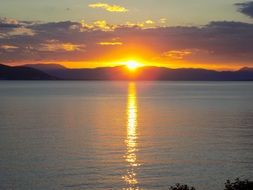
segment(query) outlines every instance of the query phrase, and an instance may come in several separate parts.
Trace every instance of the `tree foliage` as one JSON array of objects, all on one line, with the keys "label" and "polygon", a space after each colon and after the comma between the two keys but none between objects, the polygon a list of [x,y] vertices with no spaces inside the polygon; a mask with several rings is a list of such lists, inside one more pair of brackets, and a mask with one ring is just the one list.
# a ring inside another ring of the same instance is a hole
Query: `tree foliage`
[{"label": "tree foliage", "polygon": [[233,182],[229,181],[231,180],[227,180],[226,184],[225,182],[225,189],[223,190],[253,190],[253,182],[251,182],[248,180],[241,180],[238,178]]},{"label": "tree foliage", "polygon": [[174,185],[176,186],[172,186],[168,189],[173,190],[197,190],[193,187],[191,187],[187,185],[182,185],[178,183],[179,184]]}]

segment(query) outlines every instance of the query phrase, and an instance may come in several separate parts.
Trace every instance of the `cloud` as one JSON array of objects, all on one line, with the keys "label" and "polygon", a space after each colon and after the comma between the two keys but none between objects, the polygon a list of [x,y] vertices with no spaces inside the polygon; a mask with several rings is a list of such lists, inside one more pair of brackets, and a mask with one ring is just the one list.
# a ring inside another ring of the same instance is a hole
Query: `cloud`
[{"label": "cloud", "polygon": [[14,51],[14,50],[19,48],[19,47],[11,45],[6,44],[4,45],[0,45],[0,49],[7,51],[5,52],[10,52]]},{"label": "cloud", "polygon": [[92,8],[100,8],[110,12],[128,12],[129,10],[121,6],[115,5],[111,5],[104,3],[97,3],[93,4],[89,4],[89,7]]},{"label": "cloud", "polygon": [[166,24],[167,20],[166,18],[161,18],[160,20],[159,18],[159,23],[164,24]]},{"label": "cloud", "polygon": [[234,5],[238,6],[238,10],[242,13],[252,18],[253,18],[253,1],[249,1],[249,2],[242,3],[238,3]]},{"label": "cloud", "polygon": [[119,45],[123,45],[123,43],[121,42],[111,41],[113,42],[101,42],[97,43],[98,45],[107,46],[112,46]]},{"label": "cloud", "polygon": [[17,20],[13,19],[6,18],[4,17],[0,17],[0,27],[18,27],[19,26],[19,22]]},{"label": "cloud", "polygon": [[100,30],[108,32],[109,31],[113,31],[118,28],[125,27],[131,27],[146,28],[154,28],[155,21],[149,20],[148,20],[141,22],[130,22],[128,21],[124,24],[118,24],[120,25],[114,24],[110,24],[108,23],[104,20],[98,20],[91,23],[88,23],[84,21],[86,20],[81,20],[80,23],[82,27],[80,28],[79,24],[75,24],[70,27],[75,30],[75,29],[83,31],[92,30],[92,31],[96,30]]},{"label": "cloud", "polygon": [[[217,64],[242,64],[246,66],[253,66],[253,24],[240,22],[212,22],[207,25],[199,27],[190,27],[186,26],[170,27],[168,26],[148,28],[134,24],[113,25],[109,24],[105,21],[97,21],[93,23],[77,22],[68,21],[64,22],[36,23],[24,23],[18,22],[8,24],[15,24],[11,26],[0,26],[0,55],[0,62],[35,62],[80,61],[84,62],[115,61],[121,60],[130,57],[139,57],[149,61],[154,60],[165,63],[170,63],[170,60],[184,61],[188,61],[192,63],[206,63],[210,65]],[[32,32],[33,35],[27,35],[30,33],[21,32],[17,35],[12,33],[18,30],[23,30],[22,28]]]},{"label": "cloud", "polygon": [[56,40],[49,40],[45,43],[42,43],[40,48],[37,49],[40,51],[47,51],[51,52],[64,51],[70,52],[75,51],[84,51],[86,46],[84,45],[68,43],[62,43]]},{"label": "cloud", "polygon": [[146,20],[145,23],[148,24],[154,24],[156,23],[152,20]]},{"label": "cloud", "polygon": [[22,35],[20,36],[24,35],[33,36],[35,34],[31,29],[24,27],[19,27],[17,28],[16,28],[9,32],[8,35],[13,36],[15,36]]},{"label": "cloud", "polygon": [[164,52],[162,55],[166,57],[171,58],[173,60],[181,60],[185,58],[187,56],[191,55],[192,53],[192,51],[188,50],[172,50],[170,51]]},{"label": "cloud", "polygon": [[30,36],[34,35],[34,31],[28,27],[33,23],[31,22],[24,22],[18,21],[14,19],[2,18],[0,16],[0,38],[2,38],[10,36],[26,35],[30,35]]},{"label": "cloud", "polygon": [[[99,20],[95,21],[92,23],[87,23],[83,20],[82,19],[80,23],[82,27],[80,30],[82,31],[89,30],[96,30],[109,31],[113,31],[117,26],[118,25],[109,24],[104,20]],[[77,27],[78,28],[79,28],[78,24]]]}]

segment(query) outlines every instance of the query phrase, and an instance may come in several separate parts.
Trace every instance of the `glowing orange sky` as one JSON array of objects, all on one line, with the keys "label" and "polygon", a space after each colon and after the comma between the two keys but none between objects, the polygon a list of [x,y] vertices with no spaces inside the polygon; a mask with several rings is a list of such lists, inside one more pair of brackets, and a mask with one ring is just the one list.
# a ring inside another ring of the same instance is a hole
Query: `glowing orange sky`
[{"label": "glowing orange sky", "polygon": [[[31,7],[36,8],[41,19],[37,19],[31,10],[23,11],[21,15],[16,9],[10,7],[9,1],[1,0],[6,2],[0,8],[4,12],[0,16],[0,63],[12,65],[18,65],[36,63],[58,63],[70,68],[90,68],[123,65],[131,59],[145,66],[158,66],[174,68],[202,68],[220,70],[235,70],[245,66],[253,67],[253,13],[243,11],[253,5],[249,3],[236,3],[223,0],[216,2],[195,0],[203,9],[216,10],[215,22],[211,13],[194,11],[190,2],[183,2],[167,1],[158,5],[149,0],[131,1],[120,1],[116,4],[112,1],[104,2],[78,2],[83,5],[82,18],[78,9],[67,3],[60,4],[67,6],[66,13],[75,10],[77,17],[69,15],[69,19],[65,19],[64,15],[56,10],[52,13],[57,19],[44,14],[44,10],[27,0],[22,1],[22,5],[18,2],[14,3],[22,7],[28,3]],[[189,7],[189,16],[180,15],[181,19],[177,19],[179,15],[174,11],[184,7]],[[55,6],[59,4],[57,0],[44,0],[43,4]],[[147,16],[147,7],[152,7],[154,12]]]}]

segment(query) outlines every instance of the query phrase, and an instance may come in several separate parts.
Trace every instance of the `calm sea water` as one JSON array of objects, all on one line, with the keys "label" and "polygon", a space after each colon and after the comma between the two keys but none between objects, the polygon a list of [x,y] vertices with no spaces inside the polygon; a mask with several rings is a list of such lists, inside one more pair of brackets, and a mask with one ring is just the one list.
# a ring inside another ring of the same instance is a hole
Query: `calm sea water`
[{"label": "calm sea water", "polygon": [[37,190],[87,189],[144,190],[163,190],[176,183],[184,183],[195,186],[200,190],[214,190],[223,189],[225,180],[239,177],[253,179],[253,83],[247,82],[141,82],[134,83],[118,82],[0,82],[0,189]]}]

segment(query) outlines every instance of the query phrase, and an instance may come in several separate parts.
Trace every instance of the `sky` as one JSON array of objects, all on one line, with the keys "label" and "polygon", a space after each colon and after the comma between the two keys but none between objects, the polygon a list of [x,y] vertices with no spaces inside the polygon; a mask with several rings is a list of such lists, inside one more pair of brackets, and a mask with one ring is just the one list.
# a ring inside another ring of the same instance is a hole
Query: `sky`
[{"label": "sky", "polygon": [[119,65],[130,60],[135,60],[145,65],[164,66],[174,68],[203,68],[221,70],[234,70],[245,66],[253,68],[253,1],[237,0],[123,0],[106,0],[102,1],[86,0],[36,0],[0,0],[0,63],[12,65],[20,65],[30,63],[59,63],[71,68],[110,66]]}]

